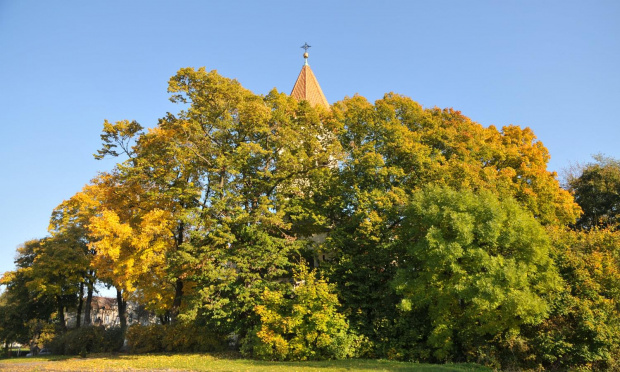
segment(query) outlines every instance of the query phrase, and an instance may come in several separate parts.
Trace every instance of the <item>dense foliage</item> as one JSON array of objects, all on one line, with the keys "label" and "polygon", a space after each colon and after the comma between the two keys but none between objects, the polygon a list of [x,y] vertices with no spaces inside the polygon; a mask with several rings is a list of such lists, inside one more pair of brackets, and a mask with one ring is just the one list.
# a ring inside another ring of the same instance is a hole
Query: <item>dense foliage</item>
[{"label": "dense foliage", "polygon": [[113,327],[108,329],[102,327],[90,326],[73,329],[64,333],[57,334],[47,345],[54,354],[73,355],[83,355],[94,352],[116,352],[122,348],[124,340],[124,335],[121,329]]},{"label": "dense foliage", "polygon": [[595,157],[595,162],[585,165],[578,174],[571,174],[568,178],[568,187],[574,194],[576,200],[582,208],[583,213],[577,221],[575,225],[581,228],[586,228],[616,226],[620,223],[620,161],[599,155]]},{"label": "dense foliage", "polygon": [[152,324],[147,326],[137,325],[131,326],[127,332],[127,346],[130,352],[135,353],[180,352],[210,352],[227,350],[227,341],[225,337],[203,326],[198,326],[194,324],[186,324],[179,323],[171,325]]},{"label": "dense foliage", "polygon": [[254,307],[255,311],[260,318],[259,323],[245,339],[242,350],[245,354],[263,359],[290,360],[339,359],[354,356],[357,338],[348,331],[348,325],[344,316],[338,312],[338,300],[336,295],[332,293],[333,289],[324,279],[317,279],[314,272],[309,272],[303,265],[294,276],[295,285],[290,296],[285,297],[282,292],[265,290],[261,297],[261,304]]},{"label": "dense foliage", "polygon": [[[4,340],[51,344],[68,353],[119,348],[115,340],[125,337],[132,352],[219,350],[232,346],[255,358],[286,360],[325,359],[357,356],[422,361],[473,361],[497,368],[614,369],[620,357],[619,267],[620,237],[617,230],[618,161],[600,157],[569,180],[569,190],[561,189],[555,173],[547,171],[548,151],[529,128],[481,126],[453,109],[424,108],[407,97],[389,93],[373,104],[360,96],[346,98],[327,109],[300,102],[275,90],[264,96],[252,94],[236,81],[202,69],[184,68],[168,82],[172,100],[182,107],[177,114],[168,113],[147,131],[136,121],[103,122],[102,145],[95,158],[118,157],[119,163],[58,206],[52,213],[49,237],[27,242],[17,251],[16,270],[2,276],[7,289],[0,299],[0,335]],[[108,342],[99,328],[66,329],[66,310],[90,320],[90,299],[97,281],[117,290],[120,326]],[[156,315],[161,324],[128,327],[125,311],[130,300]]]},{"label": "dense foliage", "polygon": [[552,313],[539,328],[534,330],[534,346],[538,355],[546,363],[559,369],[567,369],[572,366],[586,366],[598,370],[608,369],[617,370],[620,365],[620,313],[618,304],[620,303],[620,234],[616,231],[608,229],[587,231],[583,230],[575,231],[564,229],[551,230],[554,260],[566,285],[552,303]]},{"label": "dense foliage", "polygon": [[397,269],[394,285],[403,299],[401,305],[405,310],[415,311],[417,317],[424,319],[424,326],[411,330],[419,333],[433,357],[439,360],[474,357],[496,357],[485,350],[492,346],[500,349],[505,340],[520,337],[522,326],[539,324],[549,313],[549,297],[560,289],[560,280],[549,254],[549,242],[544,230],[531,214],[524,211],[511,199],[500,201],[490,193],[475,194],[469,190],[459,192],[444,188],[431,188],[415,193],[405,211],[402,231],[396,244],[403,246],[404,257]]}]

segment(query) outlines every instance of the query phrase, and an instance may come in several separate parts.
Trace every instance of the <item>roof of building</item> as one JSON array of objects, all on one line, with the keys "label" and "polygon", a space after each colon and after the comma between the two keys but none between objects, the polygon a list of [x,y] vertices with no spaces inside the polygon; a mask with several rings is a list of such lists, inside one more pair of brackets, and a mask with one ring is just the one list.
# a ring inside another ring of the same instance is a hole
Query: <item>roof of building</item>
[{"label": "roof of building", "polygon": [[296,81],[292,91],[290,95],[298,100],[306,100],[313,106],[317,105],[329,108],[329,104],[322,91],[318,82],[307,61],[308,53],[304,53],[305,63]]},{"label": "roof of building", "polygon": [[103,309],[101,308],[109,309],[116,308],[117,306],[117,299],[108,297],[93,296],[92,299],[91,305],[93,309]]}]

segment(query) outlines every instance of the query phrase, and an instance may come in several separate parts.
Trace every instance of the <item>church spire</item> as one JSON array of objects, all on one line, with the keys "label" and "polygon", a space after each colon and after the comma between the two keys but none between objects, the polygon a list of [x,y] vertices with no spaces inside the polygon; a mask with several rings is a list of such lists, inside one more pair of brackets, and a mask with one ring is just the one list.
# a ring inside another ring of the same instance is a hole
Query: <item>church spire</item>
[{"label": "church spire", "polygon": [[313,106],[319,105],[328,108],[329,104],[326,99],[315,76],[314,75],[308,63],[308,54],[307,50],[311,47],[306,42],[302,47],[305,51],[303,55],[305,62],[290,95],[298,100],[306,100]]}]

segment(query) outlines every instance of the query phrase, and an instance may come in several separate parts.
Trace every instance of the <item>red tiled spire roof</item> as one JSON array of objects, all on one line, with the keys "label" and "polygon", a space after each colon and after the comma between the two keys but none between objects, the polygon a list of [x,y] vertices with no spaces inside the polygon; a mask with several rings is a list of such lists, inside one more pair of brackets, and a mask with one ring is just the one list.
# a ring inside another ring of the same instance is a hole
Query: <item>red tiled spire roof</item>
[{"label": "red tiled spire roof", "polygon": [[[308,53],[304,53],[305,63],[296,81],[292,91],[290,95],[298,100],[306,100],[313,106],[319,105],[329,109],[329,104],[322,91],[318,82],[307,61]],[[307,43],[303,48],[307,49]]]}]

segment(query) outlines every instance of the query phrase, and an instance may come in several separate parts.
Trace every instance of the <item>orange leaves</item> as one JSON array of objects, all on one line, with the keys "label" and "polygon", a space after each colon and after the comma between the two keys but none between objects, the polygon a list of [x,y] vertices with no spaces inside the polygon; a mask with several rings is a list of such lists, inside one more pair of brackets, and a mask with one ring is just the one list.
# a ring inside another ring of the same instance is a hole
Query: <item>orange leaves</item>
[{"label": "orange leaves", "polygon": [[[359,96],[345,99],[333,105],[334,118],[342,123],[347,130],[341,134],[341,143],[347,151],[357,179],[364,170],[379,174],[383,171],[389,171],[393,183],[398,183],[406,189],[413,190],[430,183],[445,185],[463,189],[490,190],[499,195],[507,195],[515,198],[545,224],[565,224],[574,221],[580,210],[565,190],[561,189],[555,173],[547,171],[548,151],[537,139],[531,129],[510,125],[499,131],[493,126],[485,128],[453,109],[423,108],[409,98],[388,93],[384,98],[375,102],[374,106]],[[372,182],[377,184],[378,178]]]}]

